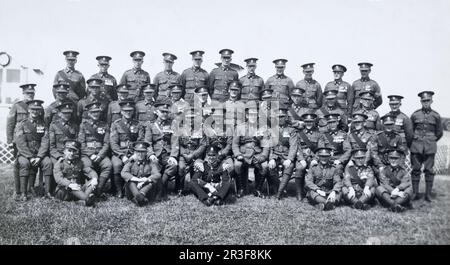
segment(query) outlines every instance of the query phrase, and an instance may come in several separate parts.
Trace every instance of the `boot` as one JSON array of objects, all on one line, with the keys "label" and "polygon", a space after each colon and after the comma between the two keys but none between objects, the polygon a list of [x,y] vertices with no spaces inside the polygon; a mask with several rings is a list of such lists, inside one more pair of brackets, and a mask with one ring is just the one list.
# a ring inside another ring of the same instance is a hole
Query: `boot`
[{"label": "boot", "polygon": [[393,207],[395,206],[395,202],[391,199],[390,194],[388,192],[384,192],[382,195],[383,201],[388,204],[389,207]]},{"label": "boot", "polygon": [[426,188],[425,197],[425,201],[430,202],[432,202],[431,198],[431,194],[433,185],[433,182],[426,182]]},{"label": "boot", "polygon": [[20,180],[21,190],[23,191],[21,196],[20,199],[22,201],[27,201],[28,199],[28,176],[22,176],[21,178],[20,176]]},{"label": "boot", "polygon": [[298,200],[303,200],[304,198],[303,190],[303,186],[302,179],[298,178],[295,178],[296,194],[297,201]]},{"label": "boot", "polygon": [[44,175],[45,183],[45,189],[44,194],[45,192],[44,196],[45,198],[50,199],[52,198],[52,191],[51,193],[52,188],[51,186],[52,176],[50,175],[46,175],[45,177]]},{"label": "boot", "polygon": [[21,181],[19,174],[18,163],[17,158],[13,164],[13,170],[15,186],[15,193],[19,200],[20,200],[21,194],[24,191],[21,191]]},{"label": "boot", "polygon": [[114,177],[114,181],[116,189],[116,197],[121,198],[123,198],[124,197],[123,192],[122,180],[120,174],[115,174]]},{"label": "boot", "polygon": [[413,200],[418,200],[420,199],[419,190],[419,183],[418,181],[414,181],[412,182],[413,192]]},{"label": "boot", "polygon": [[280,183],[278,191],[276,197],[278,200],[282,200],[281,199],[283,192],[285,189],[287,185],[287,184],[289,181],[290,176],[286,175],[283,175],[282,179]]},{"label": "boot", "polygon": [[36,192],[35,188],[34,187],[35,185],[36,173],[31,173],[28,179],[28,193],[32,195],[33,197],[37,197],[39,195]]}]

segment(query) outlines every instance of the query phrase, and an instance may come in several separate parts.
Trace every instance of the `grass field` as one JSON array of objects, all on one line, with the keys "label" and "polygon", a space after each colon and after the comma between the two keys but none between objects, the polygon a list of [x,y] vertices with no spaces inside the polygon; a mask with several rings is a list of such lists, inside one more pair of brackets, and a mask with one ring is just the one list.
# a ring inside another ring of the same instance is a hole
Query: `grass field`
[{"label": "grass field", "polygon": [[24,203],[12,201],[13,185],[12,171],[10,166],[0,166],[0,244],[233,244],[450,244],[450,176],[437,176],[434,189],[437,194],[434,202],[430,205],[422,200],[414,203],[414,209],[403,213],[392,213],[378,205],[369,211],[358,211],[344,205],[331,212],[320,212],[305,202],[298,202],[293,196],[278,202],[273,199],[258,199],[251,195],[238,200],[237,204],[218,207],[205,207],[192,195],[181,198],[171,197],[170,201],[139,208],[126,199],[112,198],[105,202],[98,203],[96,208],[88,208],[71,203],[40,199],[33,199]]}]

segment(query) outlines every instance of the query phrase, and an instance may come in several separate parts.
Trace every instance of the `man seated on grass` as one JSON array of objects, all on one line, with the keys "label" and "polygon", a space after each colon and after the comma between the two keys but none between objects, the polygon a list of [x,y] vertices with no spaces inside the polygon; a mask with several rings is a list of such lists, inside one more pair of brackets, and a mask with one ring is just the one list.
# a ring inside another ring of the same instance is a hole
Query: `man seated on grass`
[{"label": "man seated on grass", "polygon": [[213,145],[208,148],[204,162],[195,166],[195,172],[189,184],[191,190],[200,201],[207,206],[216,205],[221,205],[225,203],[229,203],[234,202],[235,199],[232,192],[229,172],[221,166],[221,161],[218,154],[219,150],[216,146]]},{"label": "man seated on grass", "polygon": [[352,158],[353,162],[348,164],[345,169],[343,185],[342,192],[344,200],[348,203],[352,205],[353,208],[367,210],[370,208],[370,204],[373,200],[375,196],[375,187],[376,183],[373,170],[370,166],[365,165],[365,162],[367,151],[366,149],[354,149]]},{"label": "man seated on grass", "polygon": [[156,197],[157,190],[161,184],[161,175],[156,164],[152,163],[147,157],[147,150],[150,145],[148,142],[139,141],[134,143],[134,154],[124,166],[122,170],[121,175],[125,182],[125,194],[127,198],[133,201],[138,206],[143,206]]},{"label": "man seated on grass", "polygon": [[413,193],[410,174],[402,167],[400,159],[403,155],[403,151],[397,150],[390,150],[388,153],[388,157],[389,165],[383,168],[380,173],[380,186],[377,187],[376,194],[381,203],[388,206],[392,212],[402,212],[406,210],[405,206],[412,209],[411,200]]},{"label": "man seated on grass", "polygon": [[[98,178],[97,173],[88,166],[85,165],[80,158],[80,151],[81,145],[78,141],[69,139],[64,142],[63,160],[58,160],[54,167],[54,177],[57,185],[55,197],[64,201],[70,201],[75,200],[76,202],[86,206],[94,206],[95,202],[93,191],[94,191],[98,182]],[[85,181],[87,177],[89,180]]]},{"label": "man seated on grass", "polygon": [[307,197],[311,204],[315,205],[318,209],[327,211],[334,209],[339,202],[341,197],[340,193],[342,185],[341,182],[342,170],[333,164],[330,159],[331,155],[331,148],[322,147],[316,150],[316,154],[319,158],[319,163],[311,168],[310,169],[305,179],[305,184],[308,190]]}]

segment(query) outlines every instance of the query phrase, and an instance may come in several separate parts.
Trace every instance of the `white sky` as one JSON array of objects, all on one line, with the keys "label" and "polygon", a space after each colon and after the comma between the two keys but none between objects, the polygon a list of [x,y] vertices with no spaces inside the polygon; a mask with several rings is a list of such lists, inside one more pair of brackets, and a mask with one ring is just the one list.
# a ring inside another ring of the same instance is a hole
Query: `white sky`
[{"label": "white sky", "polygon": [[[296,82],[303,78],[299,65],[309,62],[316,62],[315,77],[323,86],[332,79],[331,65],[337,63],[347,66],[348,70],[343,79],[350,83],[359,77],[357,62],[368,61],[374,64],[371,77],[380,84],[385,103],[387,94],[400,94],[405,96],[402,109],[409,115],[420,106],[417,93],[423,90],[434,90],[436,94],[433,107],[444,116],[450,117],[450,56],[450,0],[407,0],[389,1],[385,0],[309,1],[290,0],[244,1],[195,0],[185,1],[161,0],[144,1],[56,0],[33,1],[29,0],[0,0],[0,51],[6,51],[22,64],[42,69],[46,75],[38,90],[37,98],[52,101],[51,86],[55,73],[65,66],[62,51],[72,49],[80,52],[77,67],[87,78],[97,71],[96,55],[108,55],[112,57],[110,72],[119,80],[123,72],[131,67],[130,51],[139,49],[146,52],[143,68],[149,72],[152,78],[163,69],[161,52],[171,52],[178,56],[174,69],[180,73],[191,64],[190,51],[200,49],[206,51],[203,67],[209,72],[219,60],[218,50],[229,47],[235,51],[233,62],[242,65],[245,58],[254,57],[260,58],[257,73],[265,80],[274,73],[272,60],[278,58],[288,58],[286,73]],[[388,111],[388,105],[384,104],[379,109],[381,115]]]}]

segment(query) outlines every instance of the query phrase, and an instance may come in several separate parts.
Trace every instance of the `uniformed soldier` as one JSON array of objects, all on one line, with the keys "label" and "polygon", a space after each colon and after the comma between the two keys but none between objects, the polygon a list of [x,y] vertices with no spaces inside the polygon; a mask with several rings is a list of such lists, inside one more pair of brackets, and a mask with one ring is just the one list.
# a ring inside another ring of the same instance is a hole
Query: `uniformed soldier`
[{"label": "uniformed soldier", "polygon": [[324,93],[329,90],[338,90],[337,97],[337,101],[340,108],[344,110],[344,111],[347,116],[351,116],[352,112],[352,106],[350,105],[351,95],[353,94],[352,87],[350,84],[342,80],[342,78],[347,70],[345,66],[338,64],[332,66],[333,76],[334,74],[334,80],[327,83],[324,89]]},{"label": "uniformed soldier", "polygon": [[259,101],[261,98],[261,92],[264,88],[264,80],[255,73],[257,65],[257,58],[249,58],[244,60],[247,66],[247,75],[243,76],[239,80],[242,85],[242,88],[240,98],[242,101],[246,102],[250,100],[255,100]]},{"label": "uniformed soldier", "polygon": [[203,113],[206,118],[203,126],[204,132],[207,138],[207,148],[213,146],[218,149],[218,158],[220,161],[222,168],[227,171],[229,176],[233,179],[235,179],[234,162],[232,156],[232,146],[234,131],[234,126],[230,126],[225,123],[224,118],[223,109],[216,108],[211,114]]},{"label": "uniformed soldier", "polygon": [[[69,89],[69,85],[66,83],[59,83],[59,84],[52,85],[55,90],[56,100],[53,102],[45,109],[44,113],[44,120],[47,127],[49,127],[52,121],[59,119],[58,118],[58,106],[63,104],[69,102],[75,105],[75,103],[69,98],[68,97]],[[74,112],[72,118],[73,122],[77,123],[79,118],[75,116],[76,112]]]},{"label": "uniformed soldier", "polygon": [[150,145],[148,142],[138,141],[133,144],[134,153],[133,158],[128,161],[124,166],[122,170],[121,175],[125,182],[125,191],[126,197],[138,206],[143,206],[154,200],[157,193],[157,190],[161,188],[161,175],[156,167],[147,157],[147,151]]},{"label": "uniformed soldier", "polygon": [[342,191],[343,199],[354,208],[366,210],[370,209],[370,204],[372,203],[375,196],[376,180],[372,168],[365,163],[367,150],[362,148],[352,149],[352,159],[353,163],[349,163],[345,168]]},{"label": "uniformed soldier", "polygon": [[[344,167],[350,159],[351,153],[351,147],[348,138],[347,133],[338,129],[339,114],[329,114],[325,116],[327,120],[328,131],[322,134],[319,140],[318,145],[319,148],[325,147],[330,148],[333,150],[331,154],[331,160],[335,167],[343,171]],[[317,163],[316,157],[311,163],[311,165],[316,165]]]},{"label": "uniformed soldier", "polygon": [[308,63],[302,65],[304,77],[304,79],[297,82],[296,87],[304,88],[307,107],[311,109],[316,109],[321,107],[323,98],[321,85],[315,80],[314,80],[312,76],[314,72],[314,67],[315,63]]},{"label": "uniformed soldier", "polygon": [[194,110],[196,111],[196,115],[199,115],[204,119],[210,115],[212,111],[212,107],[211,103],[209,99],[208,88],[204,86],[195,89],[195,93],[194,98],[196,98],[194,101]]},{"label": "uniformed soldier", "polygon": [[273,98],[279,100],[281,104],[285,104],[286,106],[290,105],[290,96],[294,87],[294,84],[291,78],[285,75],[284,73],[288,60],[284,59],[277,59],[272,62],[275,64],[276,74],[272,76],[266,81],[265,86],[266,89],[269,88],[273,90]]},{"label": "uniformed soldier", "polygon": [[[177,176],[178,168],[178,163],[177,159],[179,155],[179,139],[171,120],[169,117],[170,105],[164,101],[160,101],[155,103],[157,117],[154,123],[147,123],[145,131],[145,141],[150,143],[147,154],[152,162],[157,166],[158,171],[162,176],[162,189],[159,197],[163,200],[167,200],[168,186],[168,182]],[[175,188],[177,191],[181,189],[181,182],[175,178],[177,184]]]},{"label": "uniformed soldier", "polygon": [[115,120],[121,119],[121,109],[120,104],[122,101],[126,101],[128,98],[129,92],[128,87],[129,89],[129,85],[125,84],[121,84],[116,87],[116,90],[118,94],[118,100],[111,102],[108,107],[107,120],[108,124],[111,126],[112,122],[117,121]]},{"label": "uniformed soldier", "polygon": [[190,110],[190,104],[182,98],[183,90],[184,90],[181,84],[179,83],[174,83],[169,86],[169,90],[171,95],[171,99],[170,100],[171,106],[170,119],[180,121],[184,118],[185,111],[186,112]]},{"label": "uniformed soldier", "polygon": [[55,120],[51,123],[49,128],[50,150],[50,157],[54,166],[58,161],[62,161],[64,158],[64,142],[69,139],[76,139],[79,131],[79,126],[71,120],[72,115],[75,110],[75,106],[71,102],[67,102],[58,106],[57,106],[59,118]]},{"label": "uniformed soldier", "polygon": [[102,81],[102,87],[100,91],[103,98],[107,99],[108,103],[109,102],[117,100],[117,90],[116,92],[117,82],[115,78],[115,77],[108,73],[108,70],[110,66],[110,60],[113,59],[109,56],[103,56],[97,56],[96,59],[98,61],[99,73],[97,73],[91,76],[90,79],[101,79]]},{"label": "uniformed soldier", "polygon": [[319,108],[315,110],[315,113],[318,117],[318,123],[319,129],[322,133],[326,131],[327,120],[325,119],[325,115],[332,114],[339,114],[339,121],[338,125],[339,129],[347,133],[349,129],[348,122],[348,117],[345,110],[340,107],[337,100],[338,90],[334,89],[329,89],[322,94],[325,96],[325,103]]},{"label": "uniformed soldier", "polygon": [[289,124],[293,127],[297,129],[303,129],[304,125],[302,118],[301,118],[303,114],[309,113],[312,111],[307,107],[305,106],[304,97],[304,93],[305,91],[301,88],[295,88],[292,90],[291,97],[292,103],[288,110],[288,112]]},{"label": "uniformed soldier", "polygon": [[402,164],[405,165],[407,171],[410,171],[412,169],[409,149],[411,145],[413,138],[414,134],[411,119],[407,115],[401,112],[400,108],[403,97],[398,95],[389,95],[389,104],[391,111],[387,114],[395,116],[394,130],[401,136],[402,140],[402,145],[407,148],[403,150],[405,154],[402,158]]},{"label": "uniformed soldier", "polygon": [[352,117],[352,124],[353,129],[348,135],[348,140],[350,144],[352,150],[366,150],[366,157],[364,161],[364,165],[367,165],[369,161],[371,156],[370,151],[371,146],[370,144],[373,140],[373,135],[375,135],[364,128],[364,124],[368,117],[362,113],[354,113]]},{"label": "uniformed soldier", "polygon": [[377,82],[369,78],[370,71],[373,64],[365,62],[358,63],[361,75],[361,78],[353,82],[352,87],[352,91],[350,100],[353,106],[353,111],[358,108],[360,104],[359,100],[362,92],[371,92],[374,96],[374,107],[375,109],[382,104],[383,100],[382,99],[380,88]]},{"label": "uniformed soldier", "polygon": [[81,122],[78,140],[81,144],[81,159],[86,167],[90,167],[95,170],[99,177],[99,183],[96,191],[98,197],[105,199],[105,185],[112,171],[112,164],[109,155],[110,128],[106,121],[101,119],[101,115],[102,107],[101,103],[94,102],[85,106],[86,110],[88,113],[88,117]]},{"label": "uniformed soldier", "polygon": [[15,142],[18,152],[19,174],[21,179],[20,183],[22,192],[20,198],[23,202],[27,200],[28,191],[34,192],[34,186],[37,170],[41,169],[45,178],[46,191],[45,193],[46,197],[50,197],[52,192],[53,172],[52,164],[50,158],[48,157],[49,143],[48,129],[45,125],[42,115],[43,107],[42,108],[43,101],[39,100],[27,100],[29,115],[29,117],[17,124],[15,132]]},{"label": "uniformed soldier", "polygon": [[234,202],[234,197],[232,193],[230,178],[228,171],[223,168],[219,153],[219,148],[213,145],[212,145],[207,148],[206,156],[202,164],[202,170],[197,169],[189,183],[190,189],[201,202],[206,206],[217,205],[222,205],[225,203],[230,203]]},{"label": "uniformed soldier", "polygon": [[85,107],[90,104],[95,102],[100,103],[100,120],[106,120],[109,102],[104,98],[102,97],[101,93],[102,79],[87,79],[88,89],[88,93],[87,97],[78,101],[77,108],[77,116],[79,120],[86,119],[88,115]]},{"label": "uniformed soldier", "polygon": [[380,185],[376,189],[377,198],[383,203],[388,205],[393,212],[401,212],[405,210],[405,206],[412,209],[411,200],[413,196],[413,190],[411,187],[411,180],[410,175],[401,165],[400,160],[402,155],[404,155],[402,151],[396,150],[390,150],[388,154],[389,165],[382,170],[380,176]]},{"label": "uniformed soldier", "polygon": [[58,160],[56,164],[55,163],[53,172],[55,180],[58,185],[56,189],[55,197],[64,201],[70,201],[74,200],[86,206],[94,206],[95,204],[94,191],[98,183],[96,172],[89,167],[83,164],[82,160],[80,158],[80,143],[75,140],[69,139],[64,142],[64,154],[61,160]]},{"label": "uniformed soldier", "polygon": [[169,86],[174,83],[180,83],[181,78],[180,74],[172,70],[174,62],[178,57],[170,53],[163,53],[162,56],[163,56],[164,70],[156,75],[153,82],[156,86],[156,92],[155,90],[156,100],[159,101],[164,100],[170,96]]},{"label": "uniformed soldier", "polygon": [[[276,100],[273,96],[273,90],[270,88],[266,88],[262,91],[261,96],[261,101],[259,104],[260,115],[259,120],[261,122],[265,121],[268,124],[270,124],[270,120],[272,116],[272,111],[274,103]],[[295,122],[290,121],[292,122],[290,123],[296,125]]]},{"label": "uniformed soldier", "polygon": [[133,100],[124,100],[119,103],[121,110],[121,118],[115,121],[111,124],[110,137],[110,145],[112,153],[111,163],[112,161],[114,184],[116,191],[116,196],[123,199],[123,184],[121,176],[121,173],[123,166],[133,154],[132,149],[132,145],[134,142],[143,140],[145,131],[144,127],[137,120],[133,119],[133,113],[135,109],[135,104]]},{"label": "uniformed soldier", "polygon": [[137,102],[136,105],[136,111],[135,116],[138,121],[144,126],[149,122],[154,122],[156,119],[155,108],[154,103],[155,105],[155,97],[154,99],[156,89],[156,85],[152,84],[146,84],[143,89],[144,99]]},{"label": "uniformed soldier", "polygon": [[336,167],[330,158],[331,157],[332,148],[320,147],[316,150],[316,155],[319,159],[319,163],[311,167],[306,176],[305,183],[307,190],[307,197],[311,204],[315,205],[318,209],[327,211],[328,210],[332,210],[340,203],[342,184],[342,170]]},{"label": "uniformed soldier", "polygon": [[402,138],[403,145],[409,148],[411,144],[413,137],[414,133],[412,127],[411,119],[405,114],[400,111],[401,101],[404,97],[397,95],[389,95],[389,105],[391,110],[388,114],[395,117],[395,122],[394,126],[395,132],[397,132]]},{"label": "uniformed soldier", "polygon": [[[63,53],[65,57],[67,65],[65,69],[58,71],[54,79],[54,84],[63,83],[69,83],[69,92],[68,96],[72,101],[76,102],[86,96],[86,88],[85,79],[81,72],[75,69],[75,65],[77,62],[77,57],[80,53],[76,51],[64,51]],[[55,90],[55,86],[53,89],[53,95],[56,99]]]},{"label": "uniformed soldier", "polygon": [[310,167],[310,163],[314,158],[315,153],[314,153],[318,146],[318,142],[322,134],[317,130],[315,123],[316,124],[317,115],[312,113],[304,113],[301,117],[302,121],[304,124],[304,129],[298,131],[298,143],[297,158],[295,174],[295,182],[297,195],[297,199],[302,199],[306,197],[305,190],[305,184],[304,186],[306,170]]},{"label": "uniformed soldier", "polygon": [[178,169],[178,176],[176,180],[176,185],[178,188],[177,192],[178,196],[183,195],[185,178],[188,173],[190,174],[190,178],[192,178],[194,171],[194,163],[202,163],[201,161],[204,157],[206,149],[207,141],[206,136],[207,135],[203,134],[201,120],[198,120],[199,124],[195,124],[197,116],[189,108],[189,112],[185,114],[185,119],[181,120],[182,121],[181,126],[178,130],[179,134],[179,146]]},{"label": "uniformed soldier", "polygon": [[401,136],[395,132],[395,117],[391,115],[386,115],[382,117],[383,127],[383,131],[379,132],[373,136],[372,140],[370,143],[370,148],[372,163],[375,167],[375,173],[379,173],[382,169],[388,165],[388,151],[394,149],[399,150],[405,153],[407,147],[403,144]]},{"label": "uniformed soldier", "polygon": [[180,80],[181,85],[185,88],[184,92],[183,97],[190,105],[193,105],[194,100],[195,88],[203,86],[208,86],[209,82],[209,76],[208,72],[200,67],[203,61],[203,57],[204,51],[198,50],[190,53],[192,56],[193,66],[184,70],[181,75]]},{"label": "uniformed soldier", "polygon": [[[28,118],[28,107],[27,102],[34,99],[35,93],[35,88],[36,84],[24,84],[19,87],[22,88],[23,94],[23,100],[18,101],[13,104],[11,108],[7,117],[7,140],[8,148],[13,150],[13,156],[15,159],[17,156],[17,150],[16,146],[14,142],[14,134],[17,124],[18,124],[25,119]],[[19,199],[21,193],[20,186],[21,186],[19,173],[18,162],[16,158],[15,160],[13,166],[13,170],[15,186],[15,199]]]},{"label": "uniformed soldier", "polygon": [[358,108],[354,108],[353,113],[362,113],[367,115],[368,117],[364,125],[365,128],[373,133],[382,130],[381,126],[380,117],[379,113],[373,108],[374,95],[369,91],[365,91],[360,93],[360,107]]},{"label": "uniformed soldier", "polygon": [[[219,101],[219,103],[212,102],[212,107],[213,105],[218,112],[221,107],[225,112],[225,124],[228,126],[235,126],[240,123],[244,122],[246,104],[240,100],[241,89],[241,85],[240,81],[231,81],[228,85],[228,90],[229,98],[222,106]],[[252,101],[247,104],[256,106],[255,102]]]},{"label": "uniformed soldier", "polygon": [[253,168],[255,175],[255,196],[264,198],[262,191],[261,193],[263,183],[268,173],[268,166],[267,162],[270,148],[268,144],[267,133],[265,132],[265,128],[258,128],[258,110],[256,107],[252,108],[248,108],[246,112],[246,123],[238,124],[233,139],[232,149],[234,157],[234,167],[236,175],[236,182],[238,191],[237,194],[238,199],[248,193],[248,178],[249,168]]},{"label": "uniformed soldier", "polygon": [[208,86],[210,90],[209,94],[210,94],[212,100],[215,100],[219,102],[225,102],[229,97],[227,89],[229,82],[234,81],[238,81],[238,72],[230,67],[232,59],[232,55],[235,51],[228,49],[223,49],[218,52],[221,54],[221,59],[222,63],[220,67],[213,69],[210,74],[209,79]]},{"label": "uniformed soldier", "polygon": [[431,195],[434,178],[434,172],[433,170],[435,155],[437,151],[437,142],[443,135],[443,129],[440,115],[435,111],[431,109],[432,99],[434,92],[430,91],[421,91],[418,95],[421,99],[422,108],[414,112],[411,117],[414,135],[410,149],[411,154],[412,172],[412,180],[414,196],[415,200],[419,199],[419,185],[421,173],[421,168],[423,163],[424,168],[423,172],[425,176],[426,187],[425,198],[426,201],[431,202]]},{"label": "uniformed soldier", "polygon": [[151,79],[149,73],[142,69],[143,60],[145,53],[141,51],[134,51],[129,54],[133,59],[134,66],[132,69],[125,71],[121,79],[120,84],[128,84],[129,93],[128,97],[136,102],[142,99],[142,93],[141,88],[142,90],[143,85],[151,83]]},{"label": "uniformed soldier", "polygon": [[278,137],[271,135],[270,138],[274,142],[270,149],[269,160],[268,164],[271,183],[275,183],[278,182],[278,178],[281,177],[281,181],[276,195],[276,199],[281,200],[282,194],[293,173],[295,165],[295,160],[298,148],[298,136],[296,131],[297,130],[287,125],[287,109],[286,105],[282,104],[279,107],[278,119],[279,125]]}]

